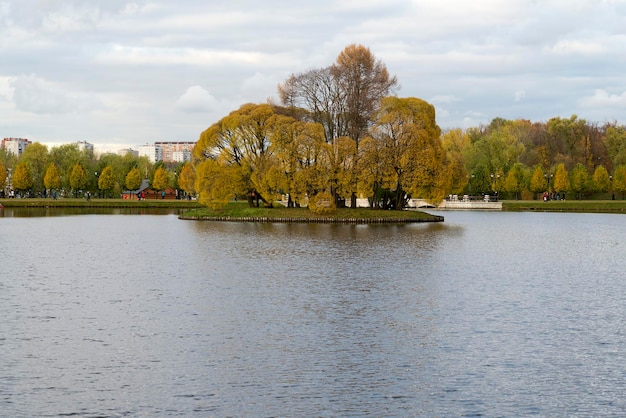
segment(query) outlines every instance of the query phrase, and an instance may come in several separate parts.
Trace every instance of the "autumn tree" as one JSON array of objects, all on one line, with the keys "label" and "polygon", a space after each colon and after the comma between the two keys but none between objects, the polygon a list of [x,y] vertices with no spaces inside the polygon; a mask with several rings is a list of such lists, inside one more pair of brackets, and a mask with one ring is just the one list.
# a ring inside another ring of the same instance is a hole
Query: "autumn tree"
[{"label": "autumn tree", "polygon": [[[471,146],[471,143],[468,135],[460,129],[455,129],[447,132],[442,135],[442,145],[446,153],[446,158],[448,162],[448,184],[447,189],[450,194],[461,194],[468,182],[468,173],[465,162],[465,155]],[[501,189],[500,185],[496,185],[496,190]]]},{"label": "autumn tree", "polygon": [[6,170],[1,160],[0,162],[0,191],[4,191],[4,190],[6,183],[7,175]]},{"label": "autumn tree", "polygon": [[600,192],[602,193],[608,191],[610,187],[610,179],[609,174],[605,167],[600,164],[594,171],[592,179],[593,190],[596,192]]},{"label": "autumn tree", "polygon": [[588,190],[589,174],[586,167],[581,163],[577,163],[572,170],[570,174],[570,189],[577,194],[579,200],[582,198],[582,194]]},{"label": "autumn tree", "polygon": [[223,165],[213,159],[207,159],[196,165],[196,179],[195,188],[198,192],[198,201],[212,209],[218,210],[226,206],[228,202],[234,195],[233,191],[238,190],[241,186],[237,183],[241,182],[242,176],[240,172],[243,167],[236,165]]},{"label": "autumn tree", "polygon": [[542,168],[540,165],[537,165],[533,171],[530,182],[529,190],[536,195],[538,193],[542,192],[547,191],[546,177]]},{"label": "autumn tree", "polygon": [[626,193],[626,165],[620,165],[615,168],[613,178],[613,190],[618,192],[622,194],[622,198],[623,200]]},{"label": "autumn tree", "polygon": [[163,166],[159,166],[156,170],[151,185],[153,189],[157,191],[161,191],[165,190],[168,186],[168,175],[167,171]]},{"label": "autumn tree", "polygon": [[[350,138],[354,143],[354,153],[342,162],[343,168],[352,167],[353,173],[344,170],[345,178],[351,186],[351,206],[355,207],[356,199],[357,177],[355,172],[360,154],[358,152],[361,139],[367,135],[381,99],[394,92],[398,84],[396,77],[390,76],[384,63],[376,58],[369,48],[359,45],[353,44],[346,47],[338,56],[335,63],[329,67],[311,70],[291,77],[277,88],[282,103],[290,108],[294,117],[305,118],[321,124],[324,128],[326,142],[333,144],[336,154],[341,140],[343,147],[348,143],[344,138]],[[339,200],[338,192],[334,191],[335,201]],[[300,106],[305,112],[296,112]]]},{"label": "autumn tree", "polygon": [[343,99],[345,103],[346,135],[356,141],[358,147],[359,140],[366,135],[374,114],[377,110],[381,99],[389,95],[398,84],[396,77],[390,76],[384,63],[376,58],[369,48],[355,44],[348,46],[340,53],[335,62],[331,67],[331,73],[338,82]]},{"label": "autumn tree", "polygon": [[526,186],[526,175],[524,167],[522,163],[515,163],[509,172],[506,177],[505,183],[505,187],[506,191],[515,195],[515,200],[519,199],[520,193],[525,190]]},{"label": "autumn tree", "polygon": [[24,193],[30,190],[33,186],[33,181],[29,165],[25,162],[18,163],[12,176],[12,185],[15,190],[19,192]]},{"label": "autumn tree", "polygon": [[566,192],[569,191],[570,187],[569,175],[564,164],[560,162],[557,166],[554,177],[554,190],[562,196],[564,197]]},{"label": "autumn tree", "polygon": [[46,171],[44,178],[44,184],[45,188],[51,191],[54,189],[59,189],[61,185],[61,180],[59,171],[55,163],[50,163]]},{"label": "autumn tree", "polygon": [[116,185],[116,181],[112,167],[108,165],[102,170],[98,179],[98,188],[103,192],[103,196],[107,196],[107,191],[109,195]]},{"label": "autumn tree", "polygon": [[182,166],[180,173],[178,177],[178,183],[180,188],[188,195],[193,195],[195,192],[195,188],[194,184],[196,180],[196,175],[192,165],[189,161]]},{"label": "autumn tree", "polygon": [[[365,151],[376,152],[386,170],[379,180],[381,188],[392,190],[391,208],[401,209],[405,206],[409,196],[420,197],[434,201],[440,201],[445,194],[447,175],[445,161],[445,153],[439,138],[441,132],[435,121],[435,107],[420,99],[414,98],[399,98],[391,96],[382,100],[380,109],[377,113],[371,132],[373,137],[378,143],[377,147],[368,146]],[[373,156],[367,156],[363,153],[366,160],[371,161]],[[375,191],[375,196],[367,196],[373,198],[379,193]]]},{"label": "autumn tree", "polygon": [[81,165],[77,163],[74,165],[70,174],[69,183],[71,188],[74,192],[76,196],[78,196],[78,192],[86,186],[87,182],[87,177],[85,171]]},{"label": "autumn tree", "polygon": [[[237,195],[246,197],[251,206],[258,206],[260,200],[269,205],[279,191],[278,187],[280,182],[276,177],[277,173],[274,167],[280,163],[280,149],[282,142],[278,140],[295,120],[290,117],[276,113],[277,108],[269,104],[246,104],[211,126],[202,133],[193,151],[193,155],[196,166],[196,185],[210,186],[218,184],[199,177],[204,175],[199,169],[199,164],[209,159],[215,160],[221,167],[237,166],[235,170],[228,170],[229,184],[237,187],[231,191],[231,196]],[[204,168],[203,172],[213,172],[216,168],[212,166]],[[241,177],[236,179],[232,178],[233,174]],[[197,193],[204,192],[196,188]]]},{"label": "autumn tree", "polygon": [[125,177],[125,181],[124,184],[128,191],[133,191],[138,190],[141,186],[142,182],[142,178],[139,169],[136,167],[132,167]]}]

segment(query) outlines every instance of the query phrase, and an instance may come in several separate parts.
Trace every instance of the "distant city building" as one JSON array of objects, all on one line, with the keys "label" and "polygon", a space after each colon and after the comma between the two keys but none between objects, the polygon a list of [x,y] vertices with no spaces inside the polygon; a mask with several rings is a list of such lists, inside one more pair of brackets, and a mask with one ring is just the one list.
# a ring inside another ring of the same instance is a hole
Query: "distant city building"
[{"label": "distant city building", "polygon": [[10,152],[17,156],[21,155],[27,146],[32,143],[30,140],[23,138],[4,138],[2,141],[2,147],[8,152]]},{"label": "distant city building", "polygon": [[191,160],[191,151],[185,150],[181,151],[176,151],[172,153],[172,161],[179,163],[186,162]]},{"label": "distant city building", "polygon": [[153,145],[147,144],[138,147],[138,156],[141,157],[145,156],[153,163],[163,160],[163,155],[162,148],[155,144]]},{"label": "distant city building", "polygon": [[191,152],[194,147],[196,143],[194,142],[184,142],[164,141],[159,142],[155,142],[155,146],[161,147],[162,151],[162,160],[165,162],[180,162],[189,161],[191,158]]},{"label": "distant city building", "polygon": [[117,151],[117,154],[123,157],[124,156],[129,155],[129,154],[135,157],[137,157],[139,156],[139,152],[130,148],[125,148],[127,149],[122,149]]},{"label": "distant city building", "polygon": [[89,151],[93,152],[94,150],[94,145],[86,141],[77,141],[76,144],[77,145],[79,150],[82,151]]}]

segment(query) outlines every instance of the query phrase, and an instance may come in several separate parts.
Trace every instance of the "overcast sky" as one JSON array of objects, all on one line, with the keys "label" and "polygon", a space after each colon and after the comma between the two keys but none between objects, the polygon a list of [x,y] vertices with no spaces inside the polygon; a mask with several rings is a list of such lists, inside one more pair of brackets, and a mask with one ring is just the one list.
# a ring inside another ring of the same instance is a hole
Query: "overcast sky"
[{"label": "overcast sky", "polygon": [[401,97],[419,97],[437,106],[437,122],[443,129],[484,125],[496,117],[545,121],[554,116],[568,117],[574,114],[593,122],[617,121],[626,124],[626,0],[319,0],[303,2],[295,0],[242,1],[238,0],[0,0],[0,137],[23,137],[50,145],[87,140],[99,150],[133,147],[156,141],[196,141],[201,131],[246,102],[260,103],[277,97],[276,86],[291,74],[330,65],[345,46],[355,43],[368,47],[399,80]]}]

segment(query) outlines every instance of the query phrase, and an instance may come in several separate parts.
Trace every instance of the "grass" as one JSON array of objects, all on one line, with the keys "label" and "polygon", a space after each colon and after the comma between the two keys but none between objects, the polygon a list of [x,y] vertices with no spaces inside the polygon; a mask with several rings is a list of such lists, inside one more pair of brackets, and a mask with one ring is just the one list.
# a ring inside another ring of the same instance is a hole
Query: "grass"
[{"label": "grass", "polygon": [[576,212],[599,213],[626,213],[626,200],[557,200],[545,202],[541,200],[525,201],[514,201],[508,200],[503,202],[503,211],[538,211],[561,212]]},{"label": "grass", "polygon": [[206,208],[194,209],[184,214],[182,218],[186,219],[227,220],[271,221],[294,222],[341,222],[364,223],[423,222],[436,222],[443,221],[443,217],[417,211],[396,211],[374,210],[366,208],[347,209],[338,209],[329,215],[320,215],[314,214],[306,208],[287,208],[283,207],[269,208],[250,208],[246,202],[231,202],[223,210],[213,210]]}]

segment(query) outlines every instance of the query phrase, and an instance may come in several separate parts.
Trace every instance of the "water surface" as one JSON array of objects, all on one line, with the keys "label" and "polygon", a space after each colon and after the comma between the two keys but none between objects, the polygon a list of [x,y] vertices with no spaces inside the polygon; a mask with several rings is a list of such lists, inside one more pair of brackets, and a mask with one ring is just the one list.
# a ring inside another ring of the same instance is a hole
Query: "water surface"
[{"label": "water surface", "polygon": [[624,416],[626,387],[625,286],[626,224],[622,215],[467,212],[445,212],[444,224],[378,225],[256,224],[179,221],[175,215],[97,215],[0,219],[0,409],[5,416],[382,416]]}]

